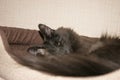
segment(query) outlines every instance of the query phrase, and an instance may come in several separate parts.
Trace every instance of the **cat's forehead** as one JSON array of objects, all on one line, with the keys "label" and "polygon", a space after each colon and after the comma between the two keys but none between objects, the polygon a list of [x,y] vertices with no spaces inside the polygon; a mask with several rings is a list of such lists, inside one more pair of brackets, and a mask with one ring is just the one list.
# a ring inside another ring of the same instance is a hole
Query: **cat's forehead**
[{"label": "cat's forehead", "polygon": [[56,31],[57,34],[62,36],[66,36],[66,38],[69,34],[68,30],[66,28],[60,27],[62,28],[58,28]]}]

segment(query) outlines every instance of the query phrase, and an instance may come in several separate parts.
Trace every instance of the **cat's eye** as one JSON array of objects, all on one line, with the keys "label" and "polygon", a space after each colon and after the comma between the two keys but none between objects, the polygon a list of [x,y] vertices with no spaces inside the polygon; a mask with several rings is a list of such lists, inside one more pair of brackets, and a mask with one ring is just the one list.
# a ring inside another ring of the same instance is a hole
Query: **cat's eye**
[{"label": "cat's eye", "polygon": [[56,46],[61,46],[62,45],[60,41],[56,42],[55,43]]},{"label": "cat's eye", "polygon": [[57,45],[60,46],[61,44],[62,43],[58,42]]},{"label": "cat's eye", "polygon": [[62,46],[62,38],[61,37],[57,35],[55,38],[55,43],[53,43],[57,46]]}]

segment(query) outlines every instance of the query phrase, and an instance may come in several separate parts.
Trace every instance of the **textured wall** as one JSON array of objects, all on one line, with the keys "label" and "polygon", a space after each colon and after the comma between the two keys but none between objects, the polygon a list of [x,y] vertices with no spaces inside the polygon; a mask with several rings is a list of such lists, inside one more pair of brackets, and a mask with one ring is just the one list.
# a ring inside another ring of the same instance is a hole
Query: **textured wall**
[{"label": "textured wall", "polygon": [[101,33],[104,32],[108,31],[109,33],[114,34],[112,33],[120,34],[120,0],[0,0],[0,25],[13,26],[37,29],[37,28],[38,23],[43,23],[48,25],[52,27],[52,28],[56,28],[60,26],[71,27],[80,34],[84,35],[93,36],[100,36]]}]

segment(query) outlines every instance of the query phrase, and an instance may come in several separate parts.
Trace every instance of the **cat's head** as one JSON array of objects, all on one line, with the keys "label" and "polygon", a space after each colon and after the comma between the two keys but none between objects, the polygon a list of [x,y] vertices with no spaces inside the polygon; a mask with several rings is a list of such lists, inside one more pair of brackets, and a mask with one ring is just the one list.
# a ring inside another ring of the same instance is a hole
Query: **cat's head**
[{"label": "cat's head", "polygon": [[42,37],[43,41],[43,44],[42,45],[29,48],[29,52],[34,54],[35,52],[35,54],[39,53],[44,54],[67,54],[71,52],[72,51],[71,46],[70,36],[68,31],[70,31],[64,28],[60,28],[56,30],[54,30],[47,26],[43,24],[39,24],[38,26],[40,30],[39,32],[41,37]]}]

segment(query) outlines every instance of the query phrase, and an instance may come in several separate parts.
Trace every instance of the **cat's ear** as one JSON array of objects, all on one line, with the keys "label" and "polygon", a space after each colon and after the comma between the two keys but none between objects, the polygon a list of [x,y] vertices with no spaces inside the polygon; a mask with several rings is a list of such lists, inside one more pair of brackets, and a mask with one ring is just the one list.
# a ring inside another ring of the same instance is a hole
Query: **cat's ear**
[{"label": "cat's ear", "polygon": [[48,38],[51,38],[53,33],[54,33],[55,30],[54,30],[43,24],[39,24],[38,26],[40,30],[40,34],[44,40]]}]

